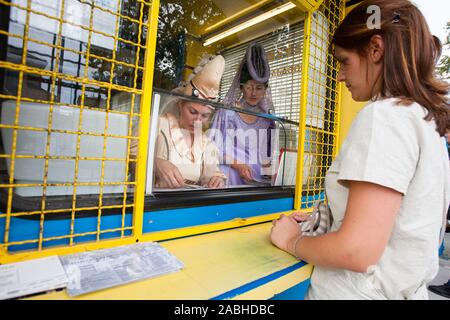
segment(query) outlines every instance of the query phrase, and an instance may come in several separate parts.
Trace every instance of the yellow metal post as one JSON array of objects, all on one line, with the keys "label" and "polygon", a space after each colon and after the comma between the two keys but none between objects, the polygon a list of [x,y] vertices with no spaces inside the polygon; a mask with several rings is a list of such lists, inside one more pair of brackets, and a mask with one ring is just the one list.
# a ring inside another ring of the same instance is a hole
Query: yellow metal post
[{"label": "yellow metal post", "polygon": [[142,235],[146,178],[146,163],[148,151],[149,125],[152,97],[152,89],[154,69],[158,20],[159,8],[159,0],[153,0],[150,14],[147,38],[147,49],[145,55],[145,66],[142,91],[141,104],[141,115],[139,133],[138,155],[136,175],[136,184],[134,200],[135,204],[133,218],[133,233],[136,240],[139,240]]},{"label": "yellow metal post", "polygon": [[300,123],[298,140],[297,169],[295,189],[294,210],[300,210],[303,188],[302,183],[303,179],[304,165],[305,139],[306,125],[307,105],[308,89],[308,78],[310,49],[311,25],[312,13],[308,11],[304,25],[304,42],[302,62],[301,100],[300,111]]}]

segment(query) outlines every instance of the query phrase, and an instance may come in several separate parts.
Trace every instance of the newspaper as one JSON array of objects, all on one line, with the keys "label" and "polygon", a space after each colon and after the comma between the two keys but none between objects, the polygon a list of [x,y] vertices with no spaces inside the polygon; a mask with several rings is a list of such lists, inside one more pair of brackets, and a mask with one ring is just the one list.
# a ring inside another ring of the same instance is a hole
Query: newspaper
[{"label": "newspaper", "polygon": [[184,264],[157,243],[141,243],[136,244],[69,255],[60,257],[63,266],[66,272],[69,282],[68,281],[67,291],[70,296],[75,296],[140,280],[165,274],[175,272],[183,268]]},{"label": "newspaper", "polygon": [[64,270],[57,256],[49,257],[2,265],[0,267],[0,299],[9,299],[21,297],[32,294],[50,291],[56,289],[66,287],[68,280]]}]

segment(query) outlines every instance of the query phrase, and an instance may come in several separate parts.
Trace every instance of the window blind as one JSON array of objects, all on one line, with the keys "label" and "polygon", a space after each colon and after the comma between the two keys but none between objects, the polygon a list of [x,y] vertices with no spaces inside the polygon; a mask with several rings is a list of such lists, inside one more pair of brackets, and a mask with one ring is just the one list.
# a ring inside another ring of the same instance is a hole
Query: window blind
[{"label": "window blind", "polygon": [[[275,115],[295,121],[299,122],[300,114],[301,78],[304,31],[304,23],[300,22],[292,26],[287,25],[252,41],[260,43],[265,49],[271,70],[269,85],[271,89],[275,111]],[[231,85],[239,64],[247,49],[249,43],[244,43],[234,47],[220,52],[226,61],[224,74],[222,78],[219,95],[222,101]],[[298,127],[290,125],[285,125],[283,130],[280,131],[280,147],[289,148],[297,148]]]}]

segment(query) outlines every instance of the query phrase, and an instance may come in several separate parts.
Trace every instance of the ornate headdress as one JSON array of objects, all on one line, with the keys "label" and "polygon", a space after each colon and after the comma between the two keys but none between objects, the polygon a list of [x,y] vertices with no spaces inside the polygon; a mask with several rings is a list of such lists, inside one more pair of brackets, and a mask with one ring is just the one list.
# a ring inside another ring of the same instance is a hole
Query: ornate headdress
[{"label": "ornate headdress", "polygon": [[[173,92],[201,99],[213,101],[217,101],[220,87],[220,83],[225,67],[225,59],[220,55],[213,55],[202,58],[186,81],[182,81],[178,87],[172,90]],[[176,97],[171,97],[165,104],[161,113],[168,112],[175,112],[174,108],[176,107],[176,102],[184,98]],[[212,109],[214,108],[212,106],[206,105]]]},{"label": "ornate headdress", "polygon": [[[249,45],[243,58],[238,67],[236,74],[230,87],[224,99],[223,103],[229,105],[235,105],[241,98],[242,93],[241,88],[241,83],[244,83],[249,80],[253,80],[268,85],[270,74],[270,68],[265,51],[261,44],[253,43]],[[270,87],[267,87],[265,95],[257,105],[261,112],[268,113],[273,113],[274,109]],[[248,108],[253,108],[249,105]]]}]

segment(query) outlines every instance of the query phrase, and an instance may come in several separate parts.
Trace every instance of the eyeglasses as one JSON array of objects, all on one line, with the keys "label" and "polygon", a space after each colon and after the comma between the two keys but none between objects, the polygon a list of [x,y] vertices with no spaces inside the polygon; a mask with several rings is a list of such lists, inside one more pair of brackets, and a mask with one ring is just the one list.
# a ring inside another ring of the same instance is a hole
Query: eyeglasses
[{"label": "eyeglasses", "polygon": [[252,90],[258,91],[261,92],[266,90],[266,85],[262,84],[258,84],[254,85],[245,83],[241,83],[241,85],[244,89],[249,91]]}]

